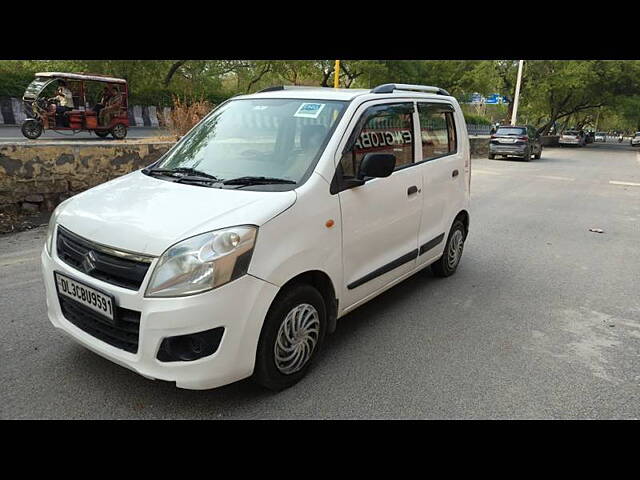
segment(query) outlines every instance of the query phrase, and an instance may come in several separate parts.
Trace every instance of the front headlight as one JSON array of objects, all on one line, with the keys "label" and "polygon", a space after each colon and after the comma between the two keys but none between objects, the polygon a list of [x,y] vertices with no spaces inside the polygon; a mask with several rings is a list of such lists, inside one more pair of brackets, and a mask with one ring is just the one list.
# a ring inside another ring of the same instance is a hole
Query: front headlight
[{"label": "front headlight", "polygon": [[191,295],[213,289],[231,281],[247,273],[255,242],[258,227],[250,226],[236,226],[198,235],[175,244],[163,253],[153,271],[145,296],[150,297],[171,297]]},{"label": "front headlight", "polygon": [[59,216],[60,209],[59,207],[54,210],[51,216],[49,222],[46,235],[45,246],[47,253],[50,257],[52,254],[54,234],[58,216]]}]

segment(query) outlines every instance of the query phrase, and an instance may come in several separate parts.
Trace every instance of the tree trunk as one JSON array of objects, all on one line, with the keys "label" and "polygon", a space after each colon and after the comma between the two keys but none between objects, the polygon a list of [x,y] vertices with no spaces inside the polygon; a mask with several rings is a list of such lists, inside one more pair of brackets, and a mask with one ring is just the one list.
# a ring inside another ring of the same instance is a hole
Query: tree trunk
[{"label": "tree trunk", "polygon": [[247,87],[246,92],[247,93],[249,93],[254,84],[258,82],[261,78],[269,72],[271,71],[271,64],[267,64],[267,65],[263,67],[260,73],[250,81]]},{"label": "tree trunk", "polygon": [[168,87],[169,84],[172,78],[178,69],[185,63],[186,63],[186,60],[179,60],[181,61],[176,61],[170,68],[164,80],[163,84],[165,88]]}]

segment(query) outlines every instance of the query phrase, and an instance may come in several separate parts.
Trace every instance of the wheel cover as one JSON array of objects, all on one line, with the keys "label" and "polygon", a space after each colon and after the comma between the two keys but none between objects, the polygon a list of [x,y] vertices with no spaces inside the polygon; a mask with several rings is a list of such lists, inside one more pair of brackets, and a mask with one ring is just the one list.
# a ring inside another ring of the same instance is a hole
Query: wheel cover
[{"label": "wheel cover", "polygon": [[457,229],[453,233],[450,240],[447,255],[447,264],[450,269],[455,269],[459,261],[462,253],[463,245],[463,234],[461,230]]},{"label": "wheel cover", "polygon": [[320,330],[319,314],[314,306],[305,303],[294,307],[286,316],[279,329],[274,347],[274,355],[276,367],[282,374],[289,375],[298,372],[307,364],[313,353],[318,341]]}]

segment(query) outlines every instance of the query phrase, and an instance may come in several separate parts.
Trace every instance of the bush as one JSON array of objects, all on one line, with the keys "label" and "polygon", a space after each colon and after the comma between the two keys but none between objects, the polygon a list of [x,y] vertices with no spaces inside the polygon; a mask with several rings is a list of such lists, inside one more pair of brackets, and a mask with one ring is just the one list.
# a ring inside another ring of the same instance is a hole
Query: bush
[{"label": "bush", "polygon": [[17,73],[5,71],[0,71],[0,96],[22,98],[23,95],[28,85],[33,81],[34,77],[32,73],[17,72]]},{"label": "bush", "polygon": [[491,121],[485,117],[478,115],[469,114],[465,113],[464,115],[466,124],[479,125],[491,125]]},{"label": "bush", "polygon": [[185,135],[188,131],[211,111],[213,106],[210,102],[204,99],[196,100],[187,100],[186,98],[182,100],[178,97],[174,95],[173,102],[173,106],[171,112],[171,121],[168,126],[169,131],[173,134],[179,137]]}]

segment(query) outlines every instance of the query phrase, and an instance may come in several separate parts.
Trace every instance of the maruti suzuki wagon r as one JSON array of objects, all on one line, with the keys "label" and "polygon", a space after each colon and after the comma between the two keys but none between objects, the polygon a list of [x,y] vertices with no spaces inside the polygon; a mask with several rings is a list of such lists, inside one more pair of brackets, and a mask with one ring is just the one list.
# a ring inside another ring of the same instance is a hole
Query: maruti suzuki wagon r
[{"label": "maruti suzuki wagon r", "polygon": [[447,277],[457,270],[469,228],[470,148],[464,119],[457,101],[441,88],[387,83],[371,90],[315,88],[272,87],[255,94],[233,97],[211,112],[154,164],[88,190],[62,202],[52,214],[42,258],[49,321],[85,347],[148,378],[175,382],[179,388],[209,389],[252,376],[260,384],[276,391],[293,385],[304,376],[328,334],[336,329],[336,320],[428,265],[436,276]]}]

